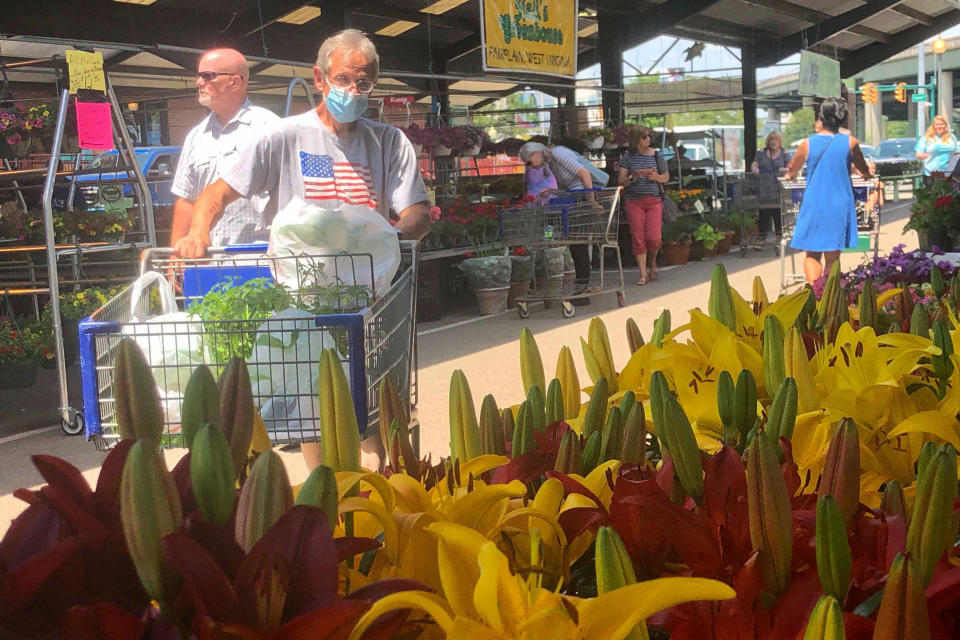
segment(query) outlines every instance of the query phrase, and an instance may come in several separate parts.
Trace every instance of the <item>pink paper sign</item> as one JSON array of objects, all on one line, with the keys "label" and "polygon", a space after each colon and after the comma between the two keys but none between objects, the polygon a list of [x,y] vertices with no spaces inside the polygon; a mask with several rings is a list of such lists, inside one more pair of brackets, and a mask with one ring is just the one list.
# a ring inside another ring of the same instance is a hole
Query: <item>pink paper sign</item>
[{"label": "pink paper sign", "polygon": [[85,103],[78,100],[76,105],[79,146],[85,149],[105,150],[114,148],[112,129],[110,103]]}]

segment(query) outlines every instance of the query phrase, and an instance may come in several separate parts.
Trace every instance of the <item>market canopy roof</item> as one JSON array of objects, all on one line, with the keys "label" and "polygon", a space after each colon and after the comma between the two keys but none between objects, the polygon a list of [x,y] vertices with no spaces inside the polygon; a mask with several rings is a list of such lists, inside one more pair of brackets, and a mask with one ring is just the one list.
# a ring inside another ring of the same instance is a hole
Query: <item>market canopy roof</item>
[{"label": "market canopy roof", "polygon": [[[381,55],[382,81],[378,86],[378,94],[412,94],[422,101],[437,93],[449,94],[451,103],[475,106],[527,86],[557,95],[571,82],[526,75],[484,75],[481,70],[479,0],[333,0],[304,4],[304,0],[92,0],[75,1],[37,0],[6,6],[0,30],[0,60],[10,81],[49,81],[55,63],[16,66],[26,61],[61,54],[66,45],[88,44],[102,51],[116,86],[144,92],[144,98],[191,93],[198,52],[214,46],[233,46],[244,52],[251,62],[251,88],[256,92],[283,93],[291,76],[311,77],[310,68],[322,39],[347,25],[371,33]],[[581,0],[578,29],[580,69],[600,61],[601,48],[628,49],[664,33],[749,50],[758,66],[766,66],[806,48],[840,59],[842,76],[849,77],[894,54],[960,22],[960,8],[947,0],[682,0],[626,3],[621,0]]]}]

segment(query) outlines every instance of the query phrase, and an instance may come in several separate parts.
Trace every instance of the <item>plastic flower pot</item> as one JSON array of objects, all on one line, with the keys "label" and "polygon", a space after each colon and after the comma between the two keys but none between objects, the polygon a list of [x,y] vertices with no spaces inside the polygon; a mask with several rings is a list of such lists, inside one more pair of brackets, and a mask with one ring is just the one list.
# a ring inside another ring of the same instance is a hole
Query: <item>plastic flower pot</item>
[{"label": "plastic flower pot", "polygon": [[598,135],[592,140],[587,142],[586,147],[592,150],[600,149],[604,144],[604,139],[602,135]]},{"label": "plastic flower pot", "polygon": [[511,270],[511,260],[509,256],[485,256],[464,259],[459,266],[460,270],[464,273],[471,290],[476,291],[486,289],[509,289]]},{"label": "plastic flower pot", "polygon": [[660,252],[660,257],[662,264],[666,266],[688,264],[691,242],[689,239],[682,242],[668,242],[663,245]]},{"label": "plastic flower pot", "polygon": [[481,315],[493,315],[505,311],[508,307],[508,298],[511,286],[504,287],[481,289],[475,289],[474,292],[478,306]]},{"label": "plastic flower pot", "polygon": [[689,261],[701,261],[705,256],[705,250],[703,242],[698,240],[695,240],[691,242],[689,250]]},{"label": "plastic flower pot", "polygon": [[461,154],[463,156],[475,156],[479,155],[481,148],[481,144],[477,144],[464,148]]},{"label": "plastic flower pot", "polygon": [[432,153],[434,157],[444,157],[452,155],[452,150],[445,145],[439,144],[433,149]]},{"label": "plastic flower pot", "polygon": [[21,359],[0,363],[0,389],[18,389],[31,387],[36,381],[38,366],[38,360],[31,358],[29,359]]},{"label": "plastic flower pot", "polygon": [[730,249],[732,245],[733,237],[733,232],[724,232],[722,239],[718,241],[717,246],[717,254],[721,255],[728,254]]}]

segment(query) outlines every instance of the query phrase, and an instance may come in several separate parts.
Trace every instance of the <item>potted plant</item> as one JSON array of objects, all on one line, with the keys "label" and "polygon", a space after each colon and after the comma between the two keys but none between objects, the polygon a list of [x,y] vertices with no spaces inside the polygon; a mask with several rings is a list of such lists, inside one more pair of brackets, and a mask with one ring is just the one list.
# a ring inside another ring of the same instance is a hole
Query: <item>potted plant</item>
[{"label": "potted plant", "polygon": [[477,253],[469,252],[459,266],[476,298],[479,309],[481,315],[492,315],[506,310],[510,286],[512,267],[511,257],[501,250],[482,251]]},{"label": "potted plant", "polygon": [[464,148],[468,146],[469,139],[461,127],[440,127],[437,129],[438,135],[438,141],[432,152],[435,157],[441,157],[459,154]]},{"label": "potted plant", "polygon": [[664,222],[661,235],[663,243],[660,254],[660,258],[663,265],[682,265],[688,263],[691,244],[691,224],[688,216],[680,216],[669,222]]},{"label": "potted plant", "polygon": [[474,156],[479,155],[485,144],[489,141],[489,137],[483,128],[472,125],[463,125],[459,127],[467,141],[466,145],[462,151],[462,156]]},{"label": "potted plant", "polygon": [[[719,241],[722,237],[709,223],[703,222],[696,227],[693,233],[693,243],[691,247],[691,259],[697,260],[706,257],[715,257],[717,254],[716,248]],[[698,243],[702,248],[702,254],[698,257],[693,256],[698,249]]]},{"label": "potted plant", "polygon": [[628,146],[630,132],[633,127],[626,125],[620,125],[612,128],[613,138],[613,143],[616,148],[622,148]]},{"label": "potted plant", "polygon": [[510,288],[508,296],[507,308],[511,309],[516,307],[518,299],[522,298],[528,294],[530,283],[534,278],[534,269],[533,258],[524,246],[519,246],[512,249],[510,258],[511,262]]},{"label": "potted plant", "polygon": [[580,133],[579,137],[585,144],[587,149],[594,150],[600,149],[608,139],[612,142],[613,136],[612,131],[604,128],[596,127],[598,128],[590,128]]},{"label": "potted plant", "polygon": [[549,297],[558,297],[562,291],[565,267],[565,254],[569,252],[568,247],[561,246],[557,247],[550,247],[538,250],[536,254],[535,267],[536,288],[539,295]]},{"label": "potted plant", "polygon": [[960,236],[960,197],[953,190],[949,180],[937,180],[928,188],[917,189],[915,202],[911,207],[910,217],[903,230],[916,230],[920,248],[925,252],[930,252],[934,246],[946,250],[952,249]]},{"label": "potted plant", "polygon": [[756,219],[748,212],[744,211],[735,211],[727,217],[729,224],[733,231],[732,244],[740,245],[746,239],[755,237],[759,232]]},{"label": "potted plant", "polygon": [[422,127],[416,123],[401,129],[413,146],[418,157],[425,148],[429,150],[434,148],[437,144],[439,138],[437,129],[430,127]]},{"label": "potted plant", "polygon": [[17,389],[30,387],[35,383],[38,366],[37,354],[42,342],[40,334],[32,327],[25,325],[21,328],[16,322],[9,320],[0,325],[0,389]]}]

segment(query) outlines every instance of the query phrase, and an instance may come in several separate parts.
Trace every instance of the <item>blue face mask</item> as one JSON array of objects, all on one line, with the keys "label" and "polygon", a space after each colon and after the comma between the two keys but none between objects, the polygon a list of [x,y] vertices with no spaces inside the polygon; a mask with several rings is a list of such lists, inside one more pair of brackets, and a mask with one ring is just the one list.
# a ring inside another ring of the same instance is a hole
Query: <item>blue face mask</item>
[{"label": "blue face mask", "polygon": [[325,96],[325,103],[328,111],[334,119],[341,123],[352,123],[362,116],[366,110],[368,105],[368,97],[364,94],[357,94],[329,85],[330,89],[329,94]]}]

